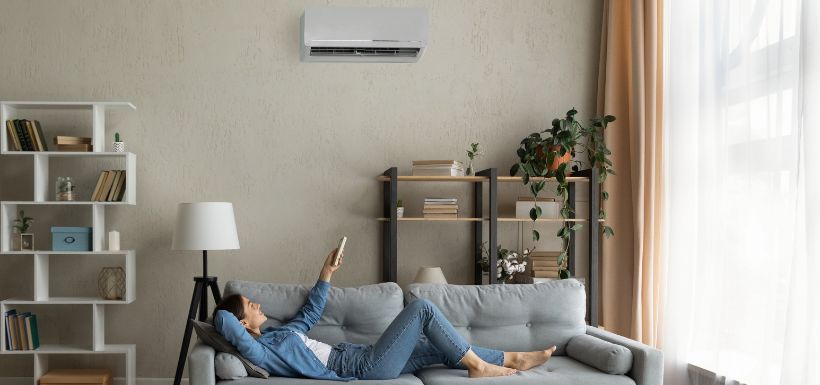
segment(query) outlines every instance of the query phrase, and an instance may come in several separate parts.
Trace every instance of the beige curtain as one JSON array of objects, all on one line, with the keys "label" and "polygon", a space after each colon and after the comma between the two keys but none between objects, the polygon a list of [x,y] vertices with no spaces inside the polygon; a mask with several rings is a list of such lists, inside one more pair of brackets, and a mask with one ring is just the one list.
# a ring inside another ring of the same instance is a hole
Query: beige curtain
[{"label": "beige curtain", "polygon": [[604,5],[598,92],[598,114],[613,114],[618,118],[606,134],[607,143],[612,150],[612,158],[617,175],[608,178],[603,188],[610,193],[610,199],[604,203],[609,222],[615,231],[616,236],[602,241],[601,270],[601,324],[609,330],[651,345],[657,345],[663,272],[663,259],[661,253],[661,228],[663,221],[663,144],[662,126],[663,78],[662,73],[663,55],[662,42],[663,0],[605,0]]}]

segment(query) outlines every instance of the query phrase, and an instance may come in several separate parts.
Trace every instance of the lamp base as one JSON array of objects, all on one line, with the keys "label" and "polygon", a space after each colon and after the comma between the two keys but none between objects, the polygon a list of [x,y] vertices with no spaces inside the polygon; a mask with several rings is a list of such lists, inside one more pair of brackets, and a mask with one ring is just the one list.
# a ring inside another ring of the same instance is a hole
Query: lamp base
[{"label": "lamp base", "polygon": [[206,321],[208,314],[208,289],[210,288],[216,305],[221,301],[221,295],[217,283],[217,277],[213,276],[201,276],[199,277],[194,277],[195,284],[185,328],[185,332],[182,343],[174,383],[174,385],[180,385],[190,342],[193,324],[192,322],[198,311],[198,321]]}]

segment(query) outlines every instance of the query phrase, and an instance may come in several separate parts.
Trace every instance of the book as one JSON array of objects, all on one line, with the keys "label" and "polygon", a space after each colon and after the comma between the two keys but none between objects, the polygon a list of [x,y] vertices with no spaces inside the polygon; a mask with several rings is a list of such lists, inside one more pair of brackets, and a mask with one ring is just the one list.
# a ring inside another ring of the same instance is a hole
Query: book
[{"label": "book", "polygon": [[92,138],[85,137],[61,136],[59,135],[54,137],[53,141],[55,145],[62,144],[92,144]]},{"label": "book", "polygon": [[563,252],[559,251],[533,251],[530,255],[533,257],[557,257]]},{"label": "book", "polygon": [[9,145],[8,146],[9,150],[21,151],[20,141],[17,135],[15,126],[12,120],[6,120],[6,127],[8,134],[8,141]]},{"label": "book", "polygon": [[29,316],[32,313],[27,312],[19,314],[14,318],[16,318],[18,338],[19,344],[19,350],[29,350],[27,340],[27,336],[25,326],[25,317]]},{"label": "book", "polygon": [[121,170],[121,177],[119,181],[119,184],[116,190],[114,198],[114,201],[121,202],[123,199],[125,191],[126,185],[126,172],[125,170]]},{"label": "book", "polygon": [[6,345],[6,350],[14,350],[14,344],[12,344],[13,337],[14,333],[12,326],[11,318],[17,313],[15,309],[10,309],[3,314],[5,321],[5,333],[6,339],[4,342]]},{"label": "book", "polygon": [[458,218],[458,214],[443,214],[433,213],[435,214],[424,213],[423,216],[425,218]]},{"label": "book", "polygon": [[113,200],[117,186],[118,188],[120,178],[122,177],[122,171],[118,170],[114,170],[114,176],[111,184],[111,188],[109,190],[107,195],[104,200],[107,201],[113,201]]},{"label": "book", "polygon": [[24,127],[23,123],[18,118],[13,120],[17,134],[20,139],[21,143],[21,147],[23,151],[32,151],[30,139],[27,134],[27,130]]},{"label": "book", "polygon": [[439,169],[427,168],[418,168],[414,167],[412,171],[412,176],[465,176],[465,172],[463,169],[451,168],[443,168]]},{"label": "book", "polygon": [[559,271],[533,271],[533,277],[536,278],[557,278],[559,277],[558,272]]},{"label": "book", "polygon": [[449,209],[429,209],[425,207],[423,210],[424,215],[425,214],[446,214],[450,213],[454,214],[458,213],[458,209],[457,208]]},{"label": "book", "polygon": [[91,202],[92,201],[96,201],[96,197],[98,196],[106,175],[106,171],[102,171],[99,176],[95,187],[90,197]]},{"label": "book", "polygon": [[32,121],[28,120],[23,120],[28,134],[31,139],[32,137],[33,146],[35,151],[43,151],[40,141],[35,128]]},{"label": "book", "polygon": [[455,198],[425,198],[424,201],[425,205],[428,204],[457,204],[457,199]]},{"label": "book", "polygon": [[[557,198],[551,197],[538,197],[537,201],[540,202],[555,202]],[[516,201],[527,201],[531,202],[535,201],[535,198],[531,196],[519,196]]]},{"label": "book", "polygon": [[105,201],[111,189],[115,175],[116,175],[114,170],[107,170],[106,173],[106,178],[102,187],[101,188],[99,196],[96,197],[95,201]]},{"label": "book", "polygon": [[60,151],[83,152],[93,152],[93,146],[89,144],[57,144],[57,150]]},{"label": "book", "polygon": [[38,120],[34,120],[35,131],[37,132],[38,136],[40,139],[43,149],[43,151],[49,151],[47,142],[40,123]]},{"label": "book", "polygon": [[26,316],[24,321],[26,330],[26,335],[27,343],[29,350],[34,350],[40,347],[39,340],[39,334],[37,329],[36,316],[35,314],[31,314]]}]

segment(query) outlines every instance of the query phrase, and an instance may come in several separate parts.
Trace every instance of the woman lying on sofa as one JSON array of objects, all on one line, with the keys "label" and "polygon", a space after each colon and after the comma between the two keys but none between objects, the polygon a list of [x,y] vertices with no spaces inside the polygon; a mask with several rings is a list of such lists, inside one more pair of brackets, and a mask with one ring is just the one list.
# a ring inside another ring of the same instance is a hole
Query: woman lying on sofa
[{"label": "woman lying on sofa", "polygon": [[556,347],[541,351],[525,352],[506,352],[470,345],[457,332],[436,306],[422,298],[408,304],[396,317],[374,345],[363,345],[342,342],[333,346],[309,338],[305,336],[323,314],[332,275],[343,264],[332,265],[335,250],[327,256],[316,285],[312,289],[304,306],[288,323],[278,327],[259,328],[267,319],[259,305],[238,294],[225,297],[214,311],[215,328],[247,359],[276,376],[336,380],[376,380],[393,379],[404,373],[411,373],[428,365],[445,364],[452,368],[467,369],[470,377],[505,376],[540,365],[548,360]]}]

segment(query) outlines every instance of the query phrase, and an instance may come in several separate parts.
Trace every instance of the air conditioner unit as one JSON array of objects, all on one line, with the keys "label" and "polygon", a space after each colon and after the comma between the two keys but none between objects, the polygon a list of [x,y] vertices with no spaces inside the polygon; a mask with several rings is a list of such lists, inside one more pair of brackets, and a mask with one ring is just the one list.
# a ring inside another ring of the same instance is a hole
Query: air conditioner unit
[{"label": "air conditioner unit", "polygon": [[424,52],[428,38],[429,22],[427,10],[420,8],[373,8],[324,7],[320,8],[306,8],[302,20],[302,60],[308,62],[389,62],[402,63],[417,62]]}]

